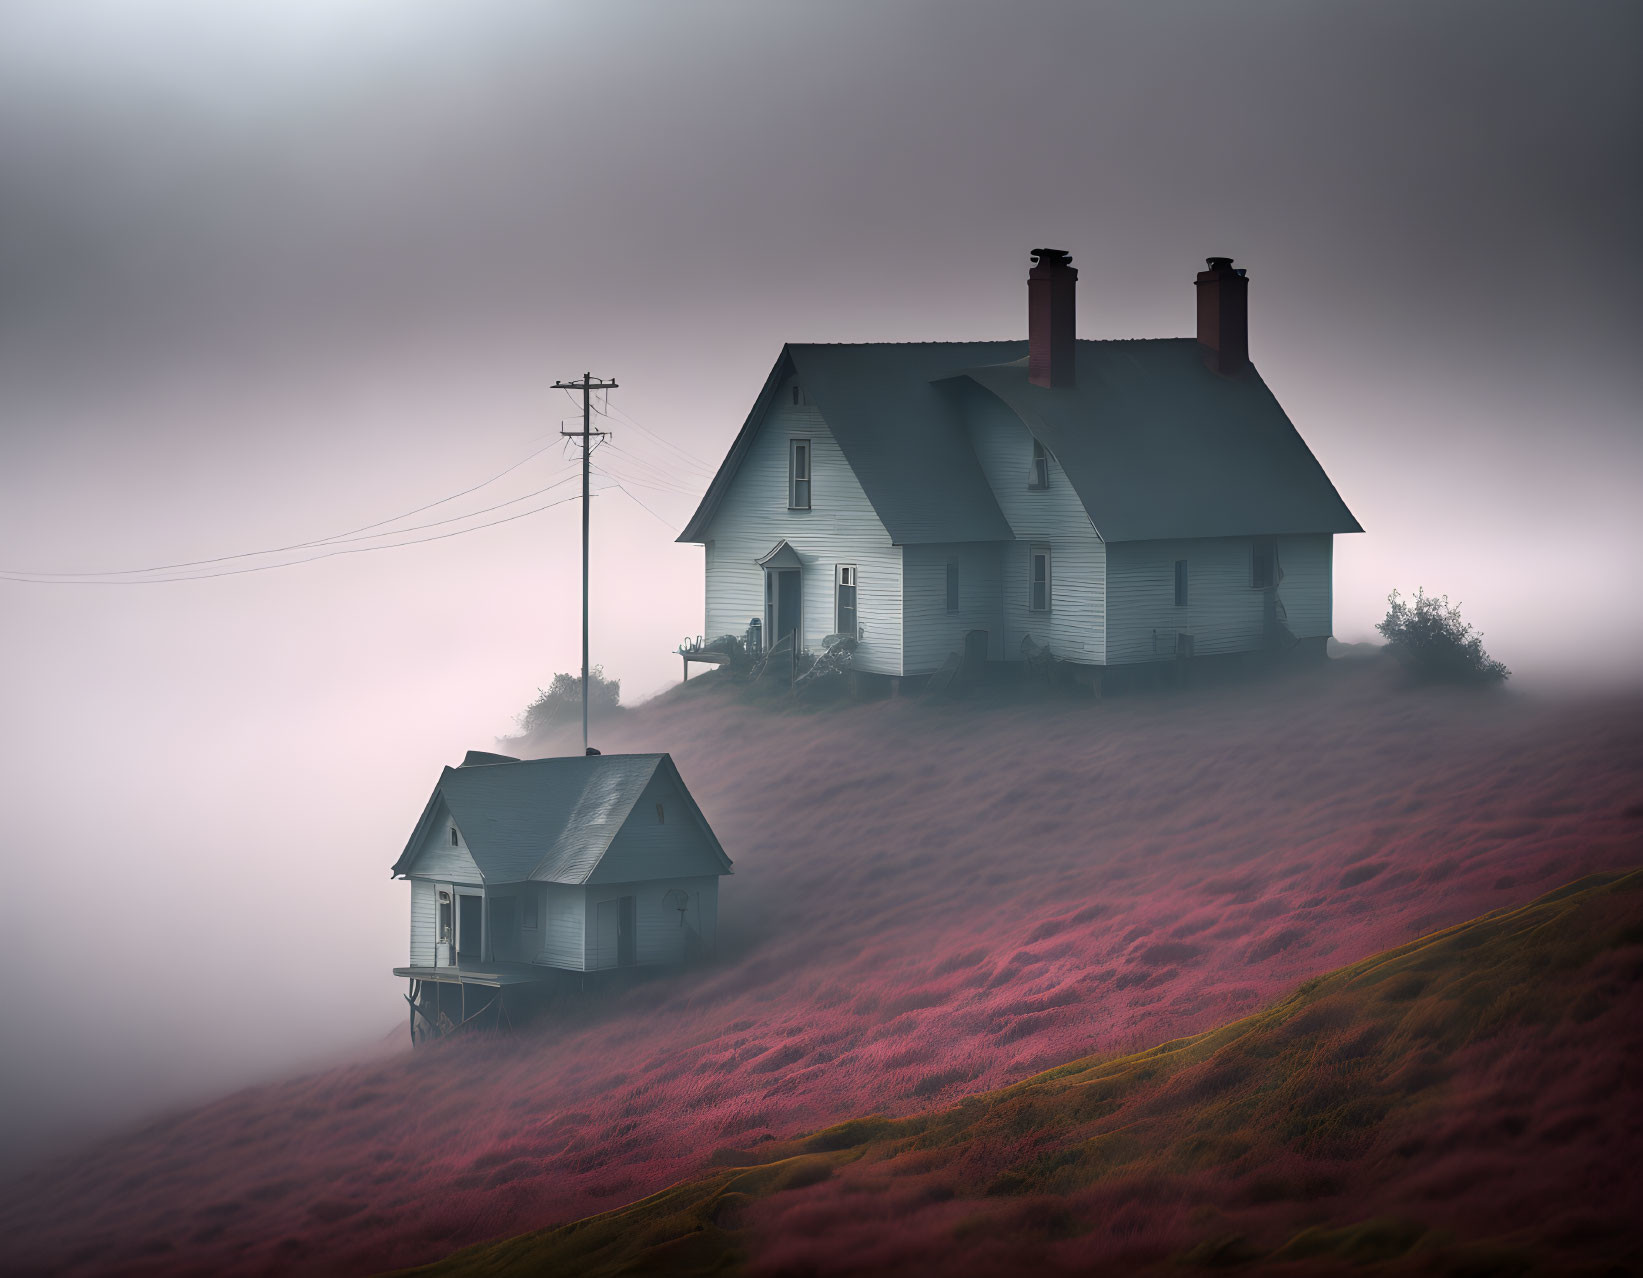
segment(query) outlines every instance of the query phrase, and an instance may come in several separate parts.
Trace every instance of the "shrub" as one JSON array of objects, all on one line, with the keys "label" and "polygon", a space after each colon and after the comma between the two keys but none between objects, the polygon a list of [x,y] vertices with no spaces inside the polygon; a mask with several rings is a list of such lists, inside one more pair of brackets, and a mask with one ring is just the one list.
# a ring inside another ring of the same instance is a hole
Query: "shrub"
[{"label": "shrub", "polygon": [[1503,663],[1490,658],[1481,645],[1482,636],[1461,618],[1458,605],[1451,605],[1446,597],[1427,596],[1420,588],[1412,600],[1404,601],[1395,589],[1389,596],[1389,613],[1376,627],[1385,638],[1390,650],[1411,673],[1424,680],[1459,683],[1487,684],[1503,681],[1510,675]]},{"label": "shrub", "polygon": [[[518,718],[519,725],[526,736],[533,736],[560,726],[580,722],[582,699],[580,674],[556,673],[547,689],[539,689],[539,695]],[[608,717],[619,708],[620,680],[605,678],[602,666],[593,666],[589,673],[588,699],[590,719]]]}]

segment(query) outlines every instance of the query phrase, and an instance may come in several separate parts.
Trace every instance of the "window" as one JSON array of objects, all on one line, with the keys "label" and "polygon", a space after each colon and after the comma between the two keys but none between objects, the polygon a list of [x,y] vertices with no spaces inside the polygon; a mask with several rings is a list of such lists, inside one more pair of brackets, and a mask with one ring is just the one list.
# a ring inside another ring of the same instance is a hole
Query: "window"
[{"label": "window", "polygon": [[448,944],[452,941],[453,918],[453,906],[452,895],[449,890],[441,889],[438,892],[438,939],[440,944]]},{"label": "window", "polygon": [[1041,545],[1030,548],[1030,573],[1029,608],[1033,611],[1049,611],[1051,606],[1051,580],[1050,547]]},{"label": "window", "polygon": [[1179,607],[1185,607],[1188,602],[1188,568],[1187,561],[1183,559],[1175,561],[1174,568],[1174,606]]},{"label": "window", "polygon": [[800,392],[800,386],[795,382],[792,387],[792,402],[795,406],[799,405],[801,401]]},{"label": "window", "polygon": [[1277,557],[1275,541],[1271,539],[1259,539],[1252,544],[1251,571],[1251,588],[1263,590],[1273,588],[1277,585],[1276,578]]},{"label": "window", "polygon": [[457,828],[454,825],[450,827],[450,841],[452,846],[459,846],[460,842]]},{"label": "window", "polygon": [[1043,444],[1035,439],[1032,445],[1032,465],[1029,482],[1029,488],[1039,490],[1046,489],[1049,485],[1049,457]]},{"label": "window", "polygon": [[521,926],[526,929],[535,929],[539,926],[538,907],[538,892],[533,889],[527,889],[521,897]]},{"label": "window", "polygon": [[665,824],[665,807],[663,802],[657,802],[655,805],[656,819],[658,824]]},{"label": "window", "polygon": [[946,611],[950,613],[958,613],[960,606],[959,581],[959,564],[955,561],[948,561],[946,565]]},{"label": "window", "polygon": [[855,565],[836,565],[836,618],[835,633],[853,636],[857,635],[857,570]]},{"label": "window", "polygon": [[811,509],[811,445],[809,439],[790,439],[789,509]]}]

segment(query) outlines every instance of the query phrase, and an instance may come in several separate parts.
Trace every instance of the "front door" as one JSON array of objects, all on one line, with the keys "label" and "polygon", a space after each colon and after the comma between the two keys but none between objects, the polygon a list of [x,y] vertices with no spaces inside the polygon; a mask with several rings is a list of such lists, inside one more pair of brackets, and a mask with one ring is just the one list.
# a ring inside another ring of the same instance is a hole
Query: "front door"
[{"label": "front door", "polygon": [[618,966],[620,950],[620,907],[617,899],[598,901],[595,907],[592,967],[602,969]]},{"label": "front door", "polygon": [[795,651],[802,647],[801,637],[798,633],[800,626],[801,592],[801,572],[792,568],[777,571],[775,634],[776,642],[789,635],[794,635],[793,646]]},{"label": "front door", "polygon": [[479,895],[463,893],[458,895],[457,959],[459,964],[478,965],[482,960],[483,900]]}]

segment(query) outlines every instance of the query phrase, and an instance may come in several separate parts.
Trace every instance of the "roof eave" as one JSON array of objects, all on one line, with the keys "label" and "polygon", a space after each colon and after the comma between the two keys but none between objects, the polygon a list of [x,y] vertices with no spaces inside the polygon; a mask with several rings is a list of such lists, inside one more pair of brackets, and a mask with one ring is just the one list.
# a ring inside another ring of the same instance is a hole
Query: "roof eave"
[{"label": "roof eave", "polygon": [[754,404],[697,508],[675,542],[699,544],[705,541],[705,533],[735,478],[783,379],[794,367],[788,344],[784,344]]}]

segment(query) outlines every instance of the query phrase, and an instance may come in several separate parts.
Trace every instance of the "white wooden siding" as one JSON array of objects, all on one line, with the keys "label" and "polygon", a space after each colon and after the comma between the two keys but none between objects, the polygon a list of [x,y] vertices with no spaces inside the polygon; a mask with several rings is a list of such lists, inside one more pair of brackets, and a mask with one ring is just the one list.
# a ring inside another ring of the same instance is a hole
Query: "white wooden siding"
[{"label": "white wooden siding", "polygon": [[449,810],[442,804],[420,849],[408,868],[407,874],[472,885],[482,884],[482,877],[463,840],[453,847],[450,837],[451,821]]},{"label": "white wooden siding", "polygon": [[[980,629],[988,633],[988,660],[1006,660],[1002,598],[1003,546],[997,542],[948,545],[916,545],[903,548],[904,612],[904,673],[912,675],[936,671],[953,650],[962,653],[967,632]],[[947,563],[958,564],[959,611],[947,612]]]},{"label": "white wooden siding", "polygon": [[585,966],[585,889],[579,885],[548,884],[543,888],[542,925],[539,937],[540,948],[535,961],[550,966],[571,970],[583,970]]},{"label": "white wooden siding", "polygon": [[437,925],[437,886],[431,879],[411,879],[411,915],[409,963],[413,966],[434,966]]},{"label": "white wooden siding", "polygon": [[[618,966],[616,938],[601,927],[599,904],[617,902],[622,896],[634,896],[636,932],[635,956],[638,965],[673,964],[684,960],[688,937],[694,932],[704,949],[711,950],[715,942],[717,876],[685,876],[631,883],[590,886],[587,891],[585,954],[587,970]],[[687,903],[682,927],[679,912],[667,903],[670,890],[683,892]],[[617,911],[607,904],[606,921],[614,928]]]},{"label": "white wooden siding", "polygon": [[[1251,587],[1252,538],[1214,539],[1120,543],[1109,546],[1108,664],[1118,665],[1172,658],[1178,633],[1192,634],[1195,656],[1257,650],[1264,642],[1264,592]],[[1328,635],[1331,629],[1330,575],[1332,538],[1328,535],[1277,537],[1279,561],[1285,576],[1279,590],[1292,632],[1298,637]],[[1175,562],[1184,559],[1188,565],[1188,600],[1185,607],[1175,607]]]},{"label": "white wooden siding", "polygon": [[[815,405],[793,405],[791,381],[780,387],[733,482],[704,534],[706,589],[704,636],[743,635],[751,618],[764,616],[764,573],[756,561],[785,538],[802,560],[802,644],[814,651],[834,628],[834,565],[852,563],[860,570],[857,603],[861,637],[854,664],[858,669],[887,674],[902,674],[902,551],[891,540]],[[795,437],[811,439],[812,504],[810,510],[788,510],[788,441]]]},{"label": "white wooden siding", "polygon": [[[1026,634],[1064,660],[1090,664],[1106,662],[1106,629],[1107,549],[1053,454],[1049,458],[1049,487],[1039,490],[1030,488],[1034,437],[1009,408],[992,396],[980,391],[965,395],[962,408],[972,445],[1003,514],[1017,540],[1002,547],[1002,659],[1021,660],[1021,640]],[[1029,608],[1029,548],[1036,543],[1051,547],[1051,608],[1046,614]]]},{"label": "white wooden siding", "polygon": [[[660,774],[652,780],[619,831],[588,882],[593,883],[629,883],[680,875],[691,876],[717,874],[722,863],[669,777]],[[658,824],[656,817],[656,803],[662,803],[667,820]]]}]

